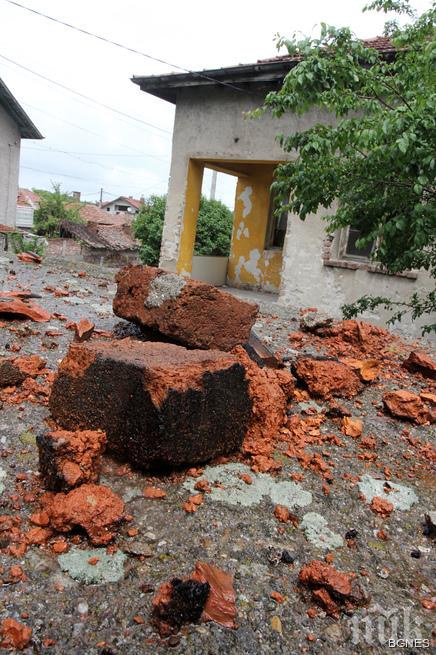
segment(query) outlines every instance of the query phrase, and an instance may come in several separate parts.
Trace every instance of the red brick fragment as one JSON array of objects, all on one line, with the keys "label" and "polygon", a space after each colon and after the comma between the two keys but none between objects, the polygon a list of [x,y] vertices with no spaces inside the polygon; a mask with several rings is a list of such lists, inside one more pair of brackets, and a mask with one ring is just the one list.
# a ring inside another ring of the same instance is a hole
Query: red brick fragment
[{"label": "red brick fragment", "polygon": [[61,430],[57,430],[36,436],[39,453],[39,467],[44,484],[47,489],[58,491],[66,491],[83,483],[98,482],[100,473],[101,456],[106,444],[106,436],[104,432],[87,430],[72,432]]},{"label": "red brick fragment", "polygon": [[312,560],[310,563],[302,567],[299,574],[299,579],[300,583],[311,590],[313,599],[316,603],[322,606],[326,613],[334,616],[338,616],[340,611],[368,604],[369,598],[353,574],[343,573],[337,570],[331,565],[318,560]]},{"label": "red brick fragment", "polygon": [[431,419],[431,415],[428,409],[419,396],[407,390],[396,390],[385,393],[382,400],[386,408],[394,417],[411,421],[421,425]]},{"label": "red brick fragment", "polygon": [[295,367],[295,372],[298,378],[306,384],[310,394],[317,397],[324,398],[329,398],[336,396],[349,398],[354,396],[361,391],[362,385],[356,373],[349,367],[338,361],[322,359],[315,359],[307,357],[303,357],[297,360]]},{"label": "red brick fragment", "polygon": [[75,326],[75,337],[76,341],[81,342],[88,340],[92,336],[95,327],[93,323],[87,319],[81,319]]},{"label": "red brick fragment", "polygon": [[59,532],[68,532],[76,526],[82,527],[87,533],[92,543],[96,545],[106,545],[114,538],[114,532],[117,526],[123,518],[124,508],[124,503],[112,490],[105,486],[90,484],[84,484],[66,494],[60,493],[53,495],[47,499],[47,505],[46,510],[50,516],[51,526]]},{"label": "red brick fragment", "polygon": [[370,507],[373,512],[381,514],[385,518],[390,515],[394,508],[393,504],[381,497],[375,496],[372,500]]},{"label": "red brick fragment", "polygon": [[436,377],[436,364],[429,355],[421,351],[412,351],[403,363],[403,367],[412,372],[419,372],[424,376],[434,380]]},{"label": "red brick fragment", "polygon": [[32,637],[32,629],[12,618],[4,618],[1,624],[0,630],[3,640],[1,645],[7,647],[22,650],[28,646]]}]

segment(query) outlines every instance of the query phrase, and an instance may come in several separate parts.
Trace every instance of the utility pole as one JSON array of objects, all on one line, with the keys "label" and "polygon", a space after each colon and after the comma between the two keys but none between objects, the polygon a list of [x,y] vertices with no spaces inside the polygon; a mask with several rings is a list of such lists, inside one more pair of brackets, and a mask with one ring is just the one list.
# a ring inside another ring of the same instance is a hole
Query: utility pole
[{"label": "utility pole", "polygon": [[101,188],[100,191],[100,200],[99,204],[100,208],[102,207],[103,199],[103,188]]},{"label": "utility pole", "polygon": [[213,200],[215,199],[216,191],[217,175],[217,171],[213,170],[212,173],[212,177],[210,191],[210,199]]}]

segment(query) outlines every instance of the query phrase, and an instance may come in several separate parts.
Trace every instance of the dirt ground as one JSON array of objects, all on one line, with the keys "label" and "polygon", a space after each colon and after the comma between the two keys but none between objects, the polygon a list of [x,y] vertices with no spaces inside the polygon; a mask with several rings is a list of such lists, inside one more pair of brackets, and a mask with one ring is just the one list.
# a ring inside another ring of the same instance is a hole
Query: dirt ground
[{"label": "dirt ground", "polygon": [[[432,637],[434,609],[434,543],[424,528],[424,515],[434,509],[434,480],[428,443],[435,438],[433,427],[400,421],[384,413],[380,397],[388,389],[431,390],[430,382],[418,375],[401,376],[388,366],[377,382],[368,385],[352,400],[338,399],[364,425],[360,440],[343,434],[340,421],[323,416],[328,404],[300,392],[289,408],[289,415],[313,420],[322,415],[319,433],[336,435],[340,440],[326,439],[306,447],[311,454],[319,453],[332,472],[328,479],[277,444],[273,458],[281,468],[273,472],[256,473],[237,455],[218,465],[210,463],[197,479],[179,470],[153,477],[105,457],[101,481],[122,497],[133,520],[122,525],[115,540],[118,550],[93,549],[84,534],[68,535],[69,551],[58,556],[48,544],[30,546],[24,554],[15,558],[0,540],[0,621],[9,616],[32,628],[32,641],[22,652],[78,655],[164,653],[169,649],[183,654],[228,655],[308,654],[420,653]],[[27,289],[41,296],[36,302],[50,313],[58,312],[72,322],[87,317],[101,330],[110,331],[120,320],[112,314],[111,303],[115,290],[112,272],[58,264],[25,264],[15,260],[0,265],[1,290]],[[234,575],[238,628],[231,630],[212,623],[185,626],[176,638],[161,639],[149,621],[153,593],[163,581],[190,573],[198,560],[212,563]],[[38,509],[30,491],[39,469],[35,439],[48,415],[46,380],[40,380],[42,390],[17,403],[4,398],[0,412],[0,514],[19,516],[23,522]],[[371,599],[368,606],[342,612],[338,620],[322,611],[297,582],[302,565],[327,557],[339,571],[354,572]],[[47,323],[0,319],[0,356],[40,354],[54,372],[75,335],[65,321],[53,318]],[[301,351],[322,353],[322,342],[289,341],[288,334],[298,330],[297,313],[270,314],[262,311],[255,329],[268,345],[292,361]],[[220,482],[195,513],[189,514],[182,508],[198,479]],[[387,497],[395,506],[388,518],[370,510],[371,495]],[[274,514],[276,504],[288,505],[297,518],[293,522],[281,523]],[[404,359],[412,348],[394,343],[385,354],[388,360]],[[164,499],[145,498],[142,490],[153,484],[166,492]],[[23,570],[17,581],[8,572],[16,564]],[[241,482],[240,473],[250,474],[252,485]],[[68,290],[68,295],[60,296],[45,288]],[[370,446],[362,446],[362,437],[373,437]],[[92,556],[100,558],[96,566],[87,562]],[[382,488],[387,480],[391,486],[388,494]],[[87,270],[86,276],[78,277],[78,270]]]}]

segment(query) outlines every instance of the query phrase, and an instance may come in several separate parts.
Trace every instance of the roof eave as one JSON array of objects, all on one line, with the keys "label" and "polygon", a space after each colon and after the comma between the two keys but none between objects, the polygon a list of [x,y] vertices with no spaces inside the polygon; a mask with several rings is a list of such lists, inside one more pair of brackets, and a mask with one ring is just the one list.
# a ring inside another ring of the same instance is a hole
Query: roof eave
[{"label": "roof eave", "polygon": [[43,139],[43,136],[36,127],[27,114],[15,98],[1,79],[0,80],[0,105],[2,105],[6,112],[16,123],[19,129],[21,138],[26,139]]},{"label": "roof eave", "polygon": [[289,70],[299,63],[291,60],[289,61],[277,61],[236,66],[218,69],[176,74],[145,76],[132,76],[131,81],[139,86],[141,90],[162,99],[166,100],[175,104],[178,90],[188,88],[215,88],[223,86],[230,87],[234,85],[240,88],[245,86],[251,88],[257,85],[280,83]]}]

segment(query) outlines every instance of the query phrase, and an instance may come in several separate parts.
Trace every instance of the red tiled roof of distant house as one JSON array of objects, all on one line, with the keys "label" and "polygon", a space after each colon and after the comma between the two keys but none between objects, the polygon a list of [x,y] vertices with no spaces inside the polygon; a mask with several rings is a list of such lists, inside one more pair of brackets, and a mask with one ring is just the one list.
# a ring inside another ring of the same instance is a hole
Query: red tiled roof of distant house
[{"label": "red tiled roof of distant house", "polygon": [[[391,42],[390,38],[383,36],[377,36],[369,39],[362,39],[362,41],[366,47],[377,49],[380,53],[387,53],[394,52],[398,49]],[[262,64],[272,62],[301,61],[303,56],[295,55],[280,55],[275,57],[257,60],[259,61],[256,62]]]},{"label": "red tiled roof of distant house", "polygon": [[32,191],[28,189],[23,188],[19,188],[17,196],[17,206],[29,206],[35,209],[39,206],[40,196]]}]

